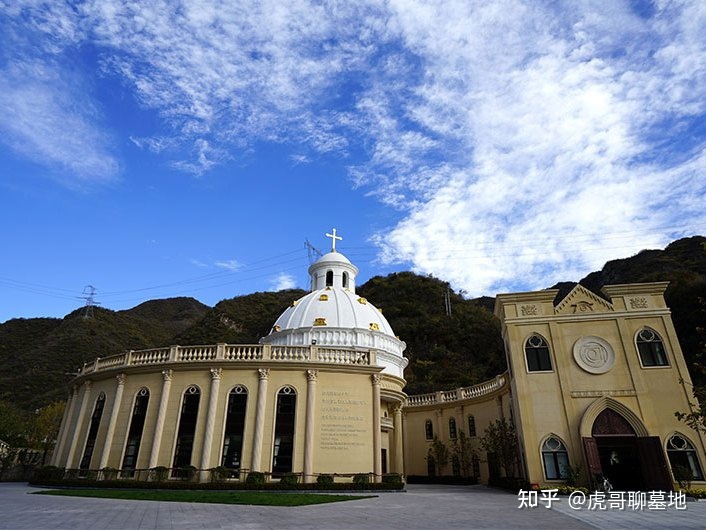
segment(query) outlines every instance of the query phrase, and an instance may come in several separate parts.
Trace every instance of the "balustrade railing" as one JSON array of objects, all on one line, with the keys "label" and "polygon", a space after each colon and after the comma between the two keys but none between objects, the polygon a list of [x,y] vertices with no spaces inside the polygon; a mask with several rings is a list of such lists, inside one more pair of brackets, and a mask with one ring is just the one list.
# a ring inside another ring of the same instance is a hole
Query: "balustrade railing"
[{"label": "balustrade railing", "polygon": [[507,374],[502,374],[491,380],[472,386],[459,388],[454,390],[408,396],[406,404],[407,407],[418,407],[425,406],[481,397],[492,393],[504,387],[507,381]]},{"label": "balustrade railing", "polygon": [[232,362],[273,361],[337,364],[371,366],[376,364],[376,354],[373,350],[350,349],[316,346],[300,346],[257,344],[216,344],[218,345],[175,346],[142,350],[132,350],[108,357],[99,358],[84,364],[77,375],[84,375],[88,373],[134,366],[157,365],[171,363]]}]

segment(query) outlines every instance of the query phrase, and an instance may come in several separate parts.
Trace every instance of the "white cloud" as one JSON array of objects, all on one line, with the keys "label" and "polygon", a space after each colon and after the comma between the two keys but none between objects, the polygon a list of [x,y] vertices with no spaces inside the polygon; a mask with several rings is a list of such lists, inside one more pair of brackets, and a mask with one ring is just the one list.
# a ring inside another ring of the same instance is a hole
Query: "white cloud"
[{"label": "white cloud", "polygon": [[0,73],[0,129],[2,141],[20,155],[40,164],[50,167],[54,177],[73,187],[82,187],[94,183],[107,184],[117,179],[120,165],[110,151],[110,138],[95,124],[101,121],[100,113],[93,107],[90,100],[75,96],[80,90],[81,81],[71,76],[70,72],[60,71],[50,62],[31,61],[8,63]]},{"label": "white cloud", "polygon": [[272,291],[277,291],[296,288],[296,282],[294,277],[288,274],[284,273],[279,273],[276,277],[271,280]]},{"label": "white cloud", "polygon": [[229,260],[216,261],[214,264],[216,267],[225,269],[232,272],[238,271],[242,268],[242,264],[236,260],[233,259]]},{"label": "white cloud", "polygon": [[[23,11],[45,52],[57,56],[91,38],[105,74],[129,89],[142,106],[158,113],[167,129],[130,137],[134,145],[170,159],[173,167],[199,176],[262,141],[288,143],[294,163],[307,163],[323,152],[347,163],[352,184],[398,210],[401,220],[386,237],[377,236],[383,260],[409,262],[417,271],[434,273],[474,295],[509,289],[544,287],[558,280],[576,279],[609,259],[666,243],[670,238],[706,228],[704,168],[706,93],[706,6],[703,2],[652,3],[635,12],[633,1],[525,2],[518,0],[421,2],[392,0],[388,3],[278,2],[245,3],[212,1],[184,3],[91,0],[81,4],[76,15],[68,8],[33,7],[12,7],[8,17]],[[87,179],[116,174],[116,164],[97,129],[95,106],[70,85],[54,90],[40,76],[22,73],[4,97],[18,119],[2,121],[16,149],[26,149],[49,163],[64,164]],[[27,93],[40,102],[35,115],[29,106]],[[80,144],[65,123],[89,140]],[[38,132],[21,124],[36,120]],[[14,57],[8,64],[26,64]]]}]

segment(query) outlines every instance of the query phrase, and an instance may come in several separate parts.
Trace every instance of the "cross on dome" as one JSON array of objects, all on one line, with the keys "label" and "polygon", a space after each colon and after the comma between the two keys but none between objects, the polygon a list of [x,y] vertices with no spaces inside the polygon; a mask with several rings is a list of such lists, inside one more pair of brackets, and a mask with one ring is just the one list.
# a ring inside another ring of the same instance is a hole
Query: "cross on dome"
[{"label": "cross on dome", "polygon": [[332,229],[332,234],[326,233],[326,237],[330,237],[332,240],[332,252],[336,252],[336,247],[335,249],[336,244],[336,240],[342,240],[343,238],[339,236],[336,236],[337,232],[335,228]]}]

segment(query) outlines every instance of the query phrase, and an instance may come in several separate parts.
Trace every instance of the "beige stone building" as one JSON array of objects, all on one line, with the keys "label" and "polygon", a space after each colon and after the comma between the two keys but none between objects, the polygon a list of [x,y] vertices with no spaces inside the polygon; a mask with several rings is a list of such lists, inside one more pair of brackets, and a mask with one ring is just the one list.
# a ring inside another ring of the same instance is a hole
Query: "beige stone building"
[{"label": "beige stone building", "polygon": [[[189,465],[201,470],[201,480],[208,480],[208,470],[223,465],[236,480],[253,470],[277,476],[294,471],[310,482],[320,474],[369,474],[378,481],[386,472],[420,476],[439,474],[474,476],[484,483],[501,472],[495,460],[481,449],[479,440],[489,426],[501,417],[515,423],[520,447],[516,473],[532,484],[562,484],[568,467],[581,468],[584,484],[606,475],[618,490],[671,489],[677,465],[690,470],[696,483],[703,482],[704,438],[676,419],[673,412],[690,410],[691,382],[663,295],[666,283],[605,286],[605,299],[578,286],[556,304],[557,290],[498,295],[494,312],[501,321],[509,372],[472,387],[408,396],[404,393],[405,343],[397,338],[379,309],[355,293],[357,267],[335,250],[336,234],[332,232],[333,248],[309,268],[312,290],[285,311],[258,345],[176,346],[129,352],[98,359],[84,366],[75,378],[52,464],[77,470],[116,468],[124,478],[161,465],[177,472]],[[437,439],[451,452],[446,467],[435,461],[432,448]]]}]

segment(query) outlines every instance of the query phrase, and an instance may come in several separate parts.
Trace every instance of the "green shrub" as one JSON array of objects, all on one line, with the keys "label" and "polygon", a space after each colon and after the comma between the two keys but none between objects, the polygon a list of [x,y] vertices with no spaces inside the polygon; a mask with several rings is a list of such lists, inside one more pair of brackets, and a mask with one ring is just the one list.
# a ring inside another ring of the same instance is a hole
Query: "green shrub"
[{"label": "green shrub", "polygon": [[168,476],[169,470],[166,466],[158,466],[151,469],[151,477],[153,481],[158,482],[162,482],[166,480]]},{"label": "green shrub", "polygon": [[209,469],[211,482],[221,482],[230,476],[230,470],[224,466],[218,466],[213,468]]},{"label": "green shrub", "polygon": [[543,485],[541,490],[557,489],[559,495],[569,495],[576,491],[581,491],[586,495],[590,494],[589,493],[588,489],[584,487],[574,486],[564,484],[560,485]]},{"label": "green shrub", "polygon": [[296,473],[285,473],[280,480],[281,485],[294,485],[298,484],[299,480],[299,475]]},{"label": "green shrub", "polygon": [[118,470],[115,468],[109,467],[105,467],[101,469],[102,477],[105,480],[113,480],[117,478]]},{"label": "green shrub", "polygon": [[694,489],[689,489],[683,490],[683,493],[688,497],[692,497],[698,499],[706,499],[706,488],[692,488]]},{"label": "green shrub", "polygon": [[250,471],[247,476],[245,483],[252,485],[260,485],[265,484],[265,476],[263,472]]},{"label": "green shrub", "polygon": [[328,486],[333,484],[334,483],[334,479],[332,475],[328,474],[320,474],[317,478],[317,482],[316,480],[317,485],[324,486]]},{"label": "green shrub", "polygon": [[187,481],[193,481],[196,476],[198,469],[192,465],[188,465],[190,466],[185,466],[178,469],[178,475],[182,480]]},{"label": "green shrub", "polygon": [[49,465],[35,470],[34,476],[33,480],[60,480],[64,478],[65,469]]},{"label": "green shrub", "polygon": [[353,484],[358,485],[368,485],[370,482],[370,475],[366,473],[360,473],[353,476]]},{"label": "green shrub", "polygon": [[389,474],[384,474],[382,478],[382,482],[386,484],[402,484],[402,477],[400,474],[396,473],[387,473]]}]

